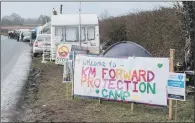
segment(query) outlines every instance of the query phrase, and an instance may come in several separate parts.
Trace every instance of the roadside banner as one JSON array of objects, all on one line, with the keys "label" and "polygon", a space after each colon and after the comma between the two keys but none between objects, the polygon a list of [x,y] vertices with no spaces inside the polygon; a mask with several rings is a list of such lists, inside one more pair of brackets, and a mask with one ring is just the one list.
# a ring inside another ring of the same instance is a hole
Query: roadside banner
[{"label": "roadside banner", "polygon": [[71,50],[71,45],[65,44],[59,44],[56,52],[56,58],[55,63],[58,64],[64,65],[65,63],[65,61],[69,61],[69,57]]},{"label": "roadside banner", "polygon": [[185,101],[186,81],[186,74],[182,73],[176,73],[170,72],[170,74],[168,80],[167,87],[168,97],[169,99],[178,100]]},{"label": "roadside banner", "polygon": [[94,97],[106,99],[143,103],[159,105],[167,106],[167,84],[169,73],[169,58],[157,58],[141,57],[117,58],[95,57],[91,57],[87,56],[77,55],[75,61],[74,84],[74,95],[83,96]]}]

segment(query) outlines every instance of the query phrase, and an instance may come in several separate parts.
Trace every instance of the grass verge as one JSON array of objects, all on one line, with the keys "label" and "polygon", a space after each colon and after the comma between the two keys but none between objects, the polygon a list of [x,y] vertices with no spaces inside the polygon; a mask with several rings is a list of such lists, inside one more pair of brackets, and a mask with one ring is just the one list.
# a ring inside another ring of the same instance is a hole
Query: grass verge
[{"label": "grass verge", "polygon": [[[62,77],[63,67],[50,63],[42,64],[40,59],[33,59],[31,68],[32,68],[29,76],[28,81],[24,89],[24,94],[20,103],[20,107],[18,111],[19,112],[17,118],[15,118],[15,121],[32,122],[78,122],[137,122],[157,122],[161,121],[163,122],[168,121],[168,108],[162,107],[153,106],[141,104],[134,104],[134,111],[131,111],[131,104],[116,102],[104,101],[101,105],[97,99],[85,99],[77,97],[74,99],[71,98],[72,92],[72,83],[62,83]],[[185,102],[178,101],[178,121],[183,122],[194,122],[194,96],[190,94]],[[169,122],[175,122],[173,120]]]}]

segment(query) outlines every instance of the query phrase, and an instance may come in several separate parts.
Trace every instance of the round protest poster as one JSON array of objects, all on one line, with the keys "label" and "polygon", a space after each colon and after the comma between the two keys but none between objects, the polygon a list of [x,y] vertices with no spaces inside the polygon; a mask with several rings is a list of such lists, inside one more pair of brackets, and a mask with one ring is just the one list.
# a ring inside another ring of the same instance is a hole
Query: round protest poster
[{"label": "round protest poster", "polygon": [[68,47],[67,47],[63,45],[64,46],[59,47],[58,51],[58,55],[62,58],[68,57],[66,56],[69,54],[69,50]]}]

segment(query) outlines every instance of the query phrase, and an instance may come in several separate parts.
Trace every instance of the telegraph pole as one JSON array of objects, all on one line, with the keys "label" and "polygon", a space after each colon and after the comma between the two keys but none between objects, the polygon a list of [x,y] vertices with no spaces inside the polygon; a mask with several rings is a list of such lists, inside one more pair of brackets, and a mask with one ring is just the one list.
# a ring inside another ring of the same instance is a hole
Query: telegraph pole
[{"label": "telegraph pole", "polygon": [[60,14],[62,14],[62,9],[63,5],[61,5],[60,8]]},{"label": "telegraph pole", "polygon": [[79,45],[81,48],[81,2],[80,0],[79,11]]}]

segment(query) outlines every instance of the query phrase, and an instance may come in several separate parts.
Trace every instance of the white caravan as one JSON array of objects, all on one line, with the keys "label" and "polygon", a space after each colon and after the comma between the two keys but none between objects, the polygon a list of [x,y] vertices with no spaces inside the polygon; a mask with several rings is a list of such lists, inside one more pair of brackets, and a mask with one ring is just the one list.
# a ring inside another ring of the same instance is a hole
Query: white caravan
[{"label": "white caravan", "polygon": [[[52,15],[51,20],[51,54],[52,60],[55,60],[56,56],[56,53],[57,45],[62,42],[66,44],[76,45],[79,46],[80,44],[79,40],[81,35],[81,46],[85,48],[85,49],[89,51],[89,53],[95,54],[99,54],[100,52],[100,47],[99,28],[99,22],[98,18],[96,14],[80,14],[80,16],[79,18],[79,14],[61,14],[59,15]],[[80,31],[79,26],[81,23],[81,31]],[[79,37],[80,32],[81,34]]]}]

